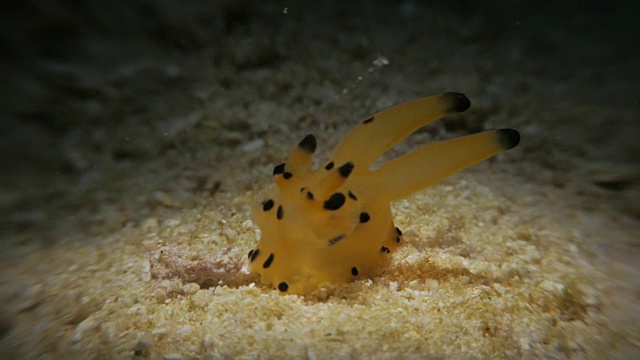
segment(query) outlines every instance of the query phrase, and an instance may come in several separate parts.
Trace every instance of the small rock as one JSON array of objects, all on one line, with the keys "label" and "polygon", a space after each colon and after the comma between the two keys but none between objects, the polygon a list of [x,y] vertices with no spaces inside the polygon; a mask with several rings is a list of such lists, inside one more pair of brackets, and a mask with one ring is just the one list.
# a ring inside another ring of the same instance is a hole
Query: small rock
[{"label": "small rock", "polygon": [[22,312],[30,310],[35,308],[42,302],[43,298],[43,284],[37,284],[28,288],[19,294],[21,300],[17,308],[18,312]]},{"label": "small rock", "polygon": [[250,229],[254,227],[252,220],[248,219],[242,223],[242,227],[246,229]]},{"label": "small rock", "polygon": [[183,206],[182,202],[173,196],[164,192],[160,191],[158,191],[153,194],[155,200],[159,202],[161,204],[167,207],[177,208],[181,208]]},{"label": "small rock", "polygon": [[147,260],[146,259],[143,263],[141,275],[141,279],[146,282],[151,280],[151,275],[150,270],[151,266],[149,261]]},{"label": "small rock", "polygon": [[500,295],[504,295],[506,293],[507,289],[503,286],[499,284],[495,283],[494,283],[493,287]]},{"label": "small rock", "polygon": [[165,300],[166,298],[166,292],[160,289],[156,289],[153,293],[153,297],[158,301],[161,302]]},{"label": "small rock", "polygon": [[190,325],[186,325],[182,327],[176,331],[180,334],[182,334],[186,335],[190,333],[194,330],[194,327]]},{"label": "small rock", "polygon": [[138,357],[142,357],[146,358],[151,356],[148,344],[144,341],[140,340],[134,347],[134,356]]},{"label": "small rock", "polygon": [[640,183],[640,168],[636,166],[632,166],[624,164],[604,163],[598,163],[591,166],[586,170],[588,179],[594,184],[600,187],[611,190],[625,190],[631,188],[637,188]]},{"label": "small rock", "polygon": [[182,291],[186,294],[192,295],[193,294],[194,294],[200,290],[200,286],[196,283],[187,283],[189,284],[185,284],[182,288]]},{"label": "small rock", "polygon": [[96,328],[98,325],[97,321],[96,323],[92,318],[87,318],[79,324],[76,328],[72,337],[71,338],[71,342],[76,343],[82,340],[84,335],[86,331]]},{"label": "small rock", "polygon": [[241,146],[241,151],[249,153],[258,151],[263,148],[265,144],[264,140],[260,139],[256,139],[245,143]]},{"label": "small rock", "polygon": [[142,224],[142,228],[144,232],[150,232],[155,231],[158,227],[158,220],[155,218],[147,218]]},{"label": "small rock", "polygon": [[182,360],[182,356],[178,354],[163,354],[163,360]]}]

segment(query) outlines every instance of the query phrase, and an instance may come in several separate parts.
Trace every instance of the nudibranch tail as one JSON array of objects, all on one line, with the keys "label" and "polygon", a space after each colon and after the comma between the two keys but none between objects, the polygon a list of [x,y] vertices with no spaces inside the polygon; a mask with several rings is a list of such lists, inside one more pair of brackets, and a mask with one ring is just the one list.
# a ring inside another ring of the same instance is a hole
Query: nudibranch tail
[{"label": "nudibranch tail", "polygon": [[331,159],[338,165],[352,160],[360,171],[366,170],[371,163],[395,144],[421,127],[437,119],[449,114],[466,111],[470,106],[470,101],[464,94],[452,92],[421,98],[415,100],[398,104],[380,111],[361,123],[344,137],[334,150]]},{"label": "nudibranch tail", "polygon": [[391,200],[401,199],[420,190],[440,182],[450,175],[493,156],[500,152],[516,147],[520,140],[520,134],[514,129],[501,129],[499,130],[489,131],[428,144],[410,153],[397,158],[386,163],[379,169],[375,171],[372,177],[377,183],[376,187],[385,190],[384,194]]}]

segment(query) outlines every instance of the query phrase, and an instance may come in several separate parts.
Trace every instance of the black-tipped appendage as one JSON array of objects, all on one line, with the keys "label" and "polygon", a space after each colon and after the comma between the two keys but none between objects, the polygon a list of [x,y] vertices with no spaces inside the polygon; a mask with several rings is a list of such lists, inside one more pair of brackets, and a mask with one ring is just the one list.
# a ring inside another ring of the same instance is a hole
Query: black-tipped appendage
[{"label": "black-tipped appendage", "polygon": [[351,162],[347,162],[338,169],[339,172],[341,176],[345,178],[349,176],[351,173],[354,167],[354,164]]},{"label": "black-tipped appendage", "polygon": [[449,104],[447,108],[447,112],[452,113],[457,113],[466,111],[471,105],[470,100],[463,94],[455,92],[448,92],[442,95],[443,99]]},{"label": "black-tipped appendage", "polygon": [[506,128],[502,129],[496,130],[497,136],[497,140],[500,146],[506,150],[512,149],[518,145],[520,141],[520,135],[518,131],[513,129]]},{"label": "black-tipped appendage", "polygon": [[300,142],[298,145],[300,148],[309,153],[314,153],[316,149],[317,145],[316,138],[311,134],[307,134]]},{"label": "black-tipped appendage", "polygon": [[282,163],[274,167],[273,172],[274,177],[276,175],[278,175],[284,173],[285,167],[285,163]]}]

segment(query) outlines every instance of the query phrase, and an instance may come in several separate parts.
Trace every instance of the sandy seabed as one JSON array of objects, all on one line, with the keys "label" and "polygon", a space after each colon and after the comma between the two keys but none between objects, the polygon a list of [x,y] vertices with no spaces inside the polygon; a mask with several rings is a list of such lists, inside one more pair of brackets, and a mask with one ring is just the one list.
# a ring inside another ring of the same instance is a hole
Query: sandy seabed
[{"label": "sandy seabed", "polygon": [[153,217],[84,243],[74,242],[31,254],[17,261],[3,262],[3,289],[13,294],[5,301],[3,323],[6,344],[13,344],[25,358],[299,358],[551,358],[630,358],[638,346],[637,269],[626,263],[624,246],[638,240],[631,221],[608,211],[577,209],[571,198],[557,188],[541,186],[517,174],[516,166],[485,163],[393,205],[396,222],[404,231],[405,242],[389,261],[369,276],[346,285],[330,285],[306,296],[282,296],[242,271],[246,254],[258,239],[248,208],[253,194],[219,194],[162,220]]}]

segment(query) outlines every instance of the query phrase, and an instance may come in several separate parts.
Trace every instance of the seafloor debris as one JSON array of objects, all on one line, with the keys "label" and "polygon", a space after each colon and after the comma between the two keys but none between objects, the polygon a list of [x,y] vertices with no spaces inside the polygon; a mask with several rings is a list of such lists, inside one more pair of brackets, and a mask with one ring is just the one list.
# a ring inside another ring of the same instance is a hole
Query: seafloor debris
[{"label": "seafloor debris", "polygon": [[[177,293],[185,293],[185,286],[180,285],[195,283],[201,288],[211,288],[219,285],[236,286],[250,283],[251,276],[241,272],[244,262],[244,258],[238,258],[230,255],[230,246],[212,254],[195,254],[186,247],[175,244],[169,244],[153,252],[150,262],[150,269],[151,279],[158,282],[161,290],[165,292],[166,296],[170,297]],[[172,284],[171,280],[178,280],[180,284]]]}]

